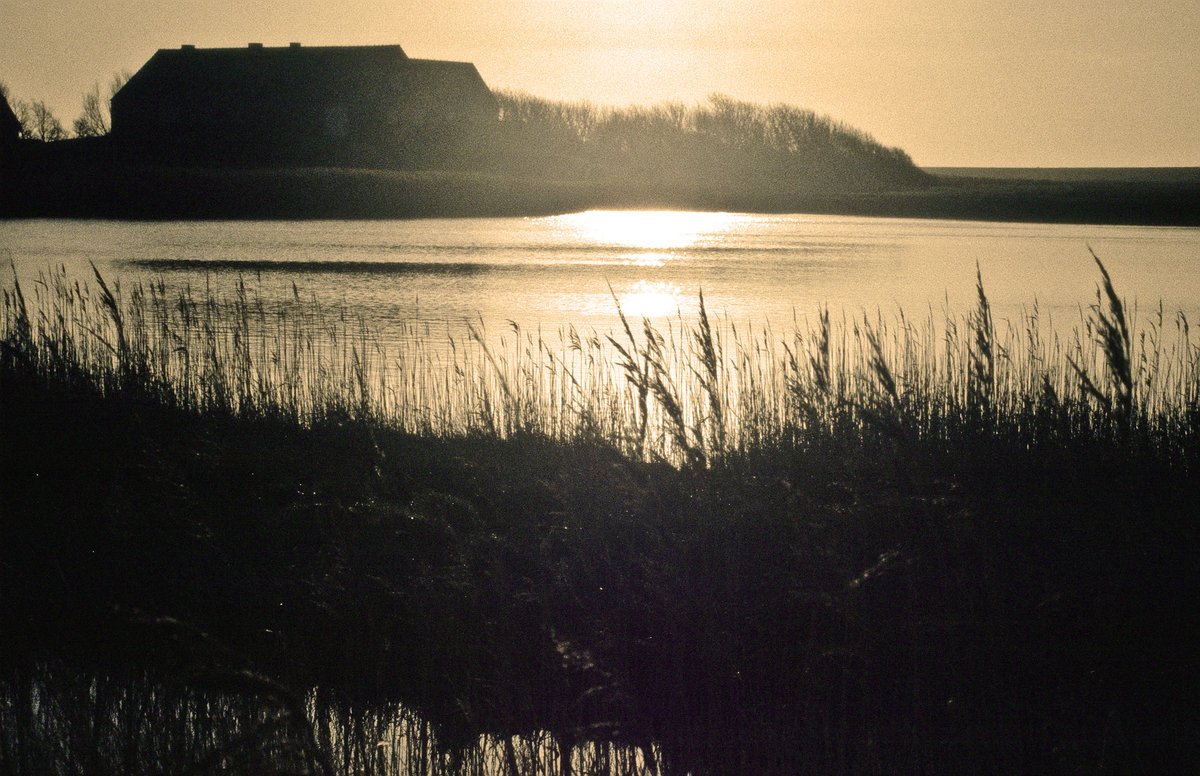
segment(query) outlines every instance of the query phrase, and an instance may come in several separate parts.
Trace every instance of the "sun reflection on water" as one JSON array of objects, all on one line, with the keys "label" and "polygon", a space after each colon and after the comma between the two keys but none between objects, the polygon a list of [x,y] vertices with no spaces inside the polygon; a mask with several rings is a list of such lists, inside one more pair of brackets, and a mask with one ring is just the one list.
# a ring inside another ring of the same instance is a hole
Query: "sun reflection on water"
[{"label": "sun reflection on water", "polygon": [[666,265],[668,261],[675,257],[675,253],[656,251],[641,252],[624,254],[620,257],[623,264],[641,267],[661,267]]},{"label": "sun reflection on water", "polygon": [[[610,293],[615,294],[623,313],[633,321],[673,316],[691,306],[696,290],[686,291],[679,284],[679,268],[687,265],[692,254],[723,244],[748,228],[756,217],[744,214],[676,211],[619,211],[596,210],[552,217],[557,239],[564,246],[582,245],[597,248],[583,263],[595,265],[619,264],[635,270],[609,278],[608,292],[596,291],[589,295],[590,301],[600,304],[598,310],[612,313]],[[590,308],[590,303],[577,303]]]},{"label": "sun reflection on water", "polygon": [[680,308],[683,303],[681,292],[676,283],[656,281],[640,280],[623,292],[617,290],[616,294],[622,311],[630,320],[674,315]]},{"label": "sun reflection on water", "polygon": [[635,248],[653,252],[638,258],[665,260],[670,257],[670,251],[683,249],[719,239],[726,233],[736,228],[741,217],[737,214],[675,211],[606,211],[596,210],[556,217],[562,228],[577,238],[597,244]]}]

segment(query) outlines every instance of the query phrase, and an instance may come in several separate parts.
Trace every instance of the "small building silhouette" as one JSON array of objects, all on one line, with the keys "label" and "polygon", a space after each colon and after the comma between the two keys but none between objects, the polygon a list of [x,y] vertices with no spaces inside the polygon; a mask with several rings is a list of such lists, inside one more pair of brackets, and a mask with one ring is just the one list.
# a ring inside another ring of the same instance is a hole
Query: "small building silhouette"
[{"label": "small building silhouette", "polygon": [[224,166],[299,165],[414,168],[470,165],[477,138],[497,120],[498,104],[472,63],[410,59],[400,46],[306,47],[296,43],[276,49],[253,43],[245,48],[198,49],[193,46],[159,50],[112,99],[112,136],[119,149],[133,157],[161,163],[194,163]]},{"label": "small building silhouette", "polygon": [[4,95],[0,93],[0,147],[15,144],[20,137],[21,129],[21,124]]}]

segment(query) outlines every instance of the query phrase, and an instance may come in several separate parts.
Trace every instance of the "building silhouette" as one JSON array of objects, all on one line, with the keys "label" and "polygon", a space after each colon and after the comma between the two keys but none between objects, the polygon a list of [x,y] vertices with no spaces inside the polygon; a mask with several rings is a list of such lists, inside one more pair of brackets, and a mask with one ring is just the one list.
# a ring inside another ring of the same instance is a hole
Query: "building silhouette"
[{"label": "building silhouette", "polygon": [[254,43],[245,48],[198,49],[193,46],[159,50],[112,99],[112,138],[118,149],[129,157],[154,163],[241,166],[301,165],[386,168],[471,167],[479,138],[497,121],[497,102],[472,63],[410,59],[400,46],[304,47],[297,43],[273,49]]},{"label": "building silhouette", "polygon": [[0,146],[8,146],[16,143],[20,136],[21,124],[4,95],[0,93]]}]

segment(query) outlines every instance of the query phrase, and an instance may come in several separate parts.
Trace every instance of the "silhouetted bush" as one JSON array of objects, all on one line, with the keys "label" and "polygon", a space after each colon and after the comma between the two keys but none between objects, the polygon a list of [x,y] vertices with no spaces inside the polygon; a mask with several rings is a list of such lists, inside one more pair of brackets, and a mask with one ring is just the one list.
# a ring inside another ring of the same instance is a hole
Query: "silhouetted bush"
[{"label": "silhouetted bush", "polygon": [[646,187],[665,187],[665,191],[711,187],[759,187],[792,192],[876,190],[927,183],[928,179],[902,150],[882,146],[865,133],[808,110],[782,104],[762,106],[716,94],[703,104],[688,106],[678,103],[618,108],[548,100],[517,92],[498,92],[501,113],[492,163],[503,169],[553,178],[635,181]]}]

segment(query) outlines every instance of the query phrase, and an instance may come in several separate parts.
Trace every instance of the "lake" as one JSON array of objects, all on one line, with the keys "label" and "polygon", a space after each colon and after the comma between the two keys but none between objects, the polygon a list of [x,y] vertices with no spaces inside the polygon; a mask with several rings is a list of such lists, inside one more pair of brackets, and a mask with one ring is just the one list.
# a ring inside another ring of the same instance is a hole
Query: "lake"
[{"label": "lake", "polygon": [[159,277],[170,287],[231,291],[239,278],[267,300],[310,294],[329,304],[346,303],[390,339],[412,320],[455,331],[467,320],[482,321],[488,332],[507,329],[510,321],[551,331],[570,324],[581,330],[611,331],[619,325],[613,293],[629,317],[695,316],[700,291],[710,312],[740,325],[789,329],[794,318],[811,318],[822,303],[848,313],[903,310],[911,318],[966,312],[974,305],[977,263],[997,320],[1014,319],[1034,304],[1059,327],[1077,322],[1080,308],[1094,302],[1099,276],[1088,246],[1104,261],[1119,292],[1144,313],[1162,302],[1169,317],[1181,310],[1192,320],[1200,319],[1200,229],[1006,223],[854,217],[720,213],[593,211],[553,217],[371,221],[233,222],[127,222],[51,220],[0,221],[0,256],[10,256],[23,283],[32,282],[40,271],[62,264],[69,274],[90,279],[90,263],[123,286]]}]

